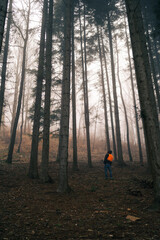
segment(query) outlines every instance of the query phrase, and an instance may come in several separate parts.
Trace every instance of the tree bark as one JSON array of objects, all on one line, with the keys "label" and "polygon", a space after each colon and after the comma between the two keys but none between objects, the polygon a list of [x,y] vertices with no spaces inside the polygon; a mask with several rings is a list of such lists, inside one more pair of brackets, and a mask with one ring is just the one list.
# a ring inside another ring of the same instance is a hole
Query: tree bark
[{"label": "tree bark", "polygon": [[72,0],[67,0],[65,6],[65,15],[64,22],[65,20],[64,35],[64,50],[63,71],[62,92],[61,109],[61,113],[60,130],[60,134],[59,149],[60,147],[59,156],[60,163],[59,174],[59,185],[57,191],[61,193],[68,192],[70,191],[70,188],[68,184],[68,150],[69,130],[69,120],[70,100],[70,62],[71,42],[71,16]]},{"label": "tree bark", "polygon": [[4,29],[6,16],[7,12],[8,0],[1,0],[0,5],[0,55],[1,53],[3,39]]},{"label": "tree bark", "polygon": [[[21,61],[19,60],[17,61],[16,70],[16,79],[14,93],[13,107],[12,114],[11,129],[11,134],[13,130],[14,120],[15,122],[16,111],[18,99],[18,91],[20,80],[20,73],[19,66]],[[20,53],[21,49],[19,49],[18,54],[18,59],[20,59]]]},{"label": "tree bark", "polygon": [[48,173],[49,153],[49,142],[50,122],[50,105],[51,99],[50,101],[51,93],[51,88],[52,68],[52,38],[53,18],[53,0],[49,0],[49,8],[48,19],[47,28],[46,47],[46,73],[45,77],[46,81],[45,88],[45,99],[44,114],[44,118],[43,137],[42,158],[41,167],[41,178],[43,182],[50,182],[51,180],[51,178]]},{"label": "tree bark", "polygon": [[108,14],[108,18],[107,16],[108,24],[109,39],[110,51],[111,61],[112,77],[113,87],[114,105],[115,122],[116,126],[116,137],[117,143],[118,157],[118,161],[121,166],[123,166],[125,164],[123,160],[122,146],[121,141],[120,125],[119,118],[118,102],[117,97],[116,82],[115,75],[114,60],[113,51],[112,36],[111,25],[109,13]]},{"label": "tree bark", "polygon": [[114,156],[114,160],[117,161],[117,151],[115,137],[114,127],[113,118],[112,106],[112,102],[110,90],[110,86],[108,74],[108,70],[107,66],[106,55],[103,41],[102,29],[101,31],[101,35],[102,45],[103,55],[105,67],[106,72],[106,76],[108,91],[109,100],[110,112],[111,124],[112,130],[112,134],[113,148]]},{"label": "tree bark", "polygon": [[86,13],[85,4],[84,5],[84,84],[83,82],[85,90],[84,92],[85,96],[84,98],[85,104],[85,119],[86,131],[87,147],[88,162],[88,166],[91,167],[92,167],[91,151],[90,142],[90,127],[89,112],[89,108],[88,91],[88,84],[87,67],[87,61],[86,44],[86,21],[85,17]]},{"label": "tree bark", "polygon": [[[5,40],[4,52],[3,59],[3,63],[1,76],[1,80],[0,97],[0,127],[1,125],[2,116],[3,112],[4,98],[5,90],[6,76],[7,64],[7,60],[9,48],[9,44],[10,30],[11,23],[12,17],[12,0],[10,0],[9,7],[8,20],[7,24],[7,28]],[[0,17],[1,15],[1,10],[0,12]],[[5,0],[1,1],[4,2],[4,1]],[[0,7],[1,9],[1,5]],[[0,18],[1,20],[1,16]],[[1,30],[1,26],[0,28]]]},{"label": "tree bark", "polygon": [[134,161],[133,160],[130,146],[130,139],[129,134],[130,136],[129,127],[128,120],[127,111],[125,103],[123,96],[122,88],[119,74],[119,57],[117,43],[117,37],[115,40],[116,44],[117,60],[117,76],[119,84],[120,89],[120,93],[123,106],[124,110],[126,124],[127,134],[127,141],[128,153],[130,162]]},{"label": "tree bark", "polygon": [[[80,31],[80,37],[81,51],[82,69],[83,88],[84,102],[84,107],[85,121],[86,131],[87,147],[88,165],[90,167],[92,167],[91,153],[90,148],[90,142],[89,125],[89,117],[88,100],[88,96],[87,77],[87,72],[86,55],[86,51],[84,50],[85,53],[84,52],[83,54],[83,48],[82,31],[81,16],[80,11],[81,13],[80,4],[79,2],[79,13]],[[84,15],[84,30],[85,28],[85,14]],[[84,48],[86,44],[84,42],[84,46]],[[84,37],[84,41],[85,41],[85,36]],[[84,54],[85,54],[85,58],[84,55]],[[85,10],[83,11],[85,12]],[[85,31],[84,34],[85,35]]]},{"label": "tree bark", "polygon": [[110,140],[109,135],[108,122],[107,109],[106,94],[105,90],[104,77],[103,67],[102,60],[101,46],[100,41],[100,34],[98,25],[97,26],[98,43],[99,55],[100,60],[101,70],[101,78],[102,90],[103,96],[104,112],[105,128],[106,144],[108,151],[110,150]]},{"label": "tree bark", "polygon": [[78,166],[77,149],[77,135],[76,118],[76,96],[75,79],[75,57],[74,46],[75,48],[74,41],[74,5],[73,3],[72,10],[72,117],[73,135],[73,170],[76,171],[78,170]]},{"label": "tree bark", "polygon": [[17,109],[16,115],[14,123],[13,130],[11,136],[10,144],[9,147],[8,156],[6,162],[8,163],[12,163],[12,158],[14,146],[15,142],[16,134],[17,127],[20,114],[22,98],[23,94],[23,89],[25,78],[25,73],[26,55],[27,44],[28,40],[29,28],[30,8],[30,0],[29,3],[29,7],[27,15],[27,23],[25,35],[26,35],[24,39],[23,56],[22,66],[21,81],[19,93]]},{"label": "tree bark", "polygon": [[133,103],[135,115],[136,131],[137,135],[137,139],[139,151],[139,156],[140,164],[143,165],[143,155],[142,151],[140,135],[138,119],[137,108],[135,95],[134,82],[132,70],[132,66],[130,52],[128,36],[127,31],[126,20],[124,20],[125,24],[125,31],[126,39],[127,49],[129,65],[130,73],[131,85],[132,91]]},{"label": "tree bark", "polygon": [[40,116],[41,103],[42,89],[42,84],[44,76],[44,59],[45,39],[46,21],[48,2],[48,0],[44,0],[43,7],[43,14],[42,18],[41,35],[40,44],[39,61],[37,77],[36,95],[35,106],[34,119],[32,135],[32,141],[31,148],[30,163],[29,167],[28,176],[31,178],[39,178],[38,169],[38,148],[39,136]]},{"label": "tree bark", "polygon": [[148,45],[149,58],[150,62],[152,75],[154,84],[155,93],[157,102],[157,107],[160,114],[160,94],[159,92],[160,88],[159,90],[158,80],[156,76],[156,72],[154,62],[152,49],[151,42],[151,38],[149,33],[149,29],[146,13],[145,11],[145,19],[144,19],[146,30],[146,37]]},{"label": "tree bark", "polygon": [[148,154],[150,166],[152,174],[154,186],[154,200],[151,210],[155,210],[160,209],[160,132],[157,112],[155,99],[152,82],[150,65],[149,64],[149,60],[146,43],[142,18],[140,2],[138,0],[134,1],[130,0],[126,0],[127,15],[128,17],[130,33],[134,60],[137,79],[137,83],[140,101],[141,109],[141,114],[143,122],[145,138],[146,142],[146,146]]}]

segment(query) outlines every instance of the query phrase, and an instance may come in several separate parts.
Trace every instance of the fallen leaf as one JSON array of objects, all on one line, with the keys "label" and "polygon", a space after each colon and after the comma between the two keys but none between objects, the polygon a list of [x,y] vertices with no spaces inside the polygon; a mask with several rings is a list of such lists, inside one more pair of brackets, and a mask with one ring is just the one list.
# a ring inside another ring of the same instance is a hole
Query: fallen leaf
[{"label": "fallen leaf", "polygon": [[132,221],[136,221],[141,219],[138,217],[133,216],[129,215],[125,218]]}]

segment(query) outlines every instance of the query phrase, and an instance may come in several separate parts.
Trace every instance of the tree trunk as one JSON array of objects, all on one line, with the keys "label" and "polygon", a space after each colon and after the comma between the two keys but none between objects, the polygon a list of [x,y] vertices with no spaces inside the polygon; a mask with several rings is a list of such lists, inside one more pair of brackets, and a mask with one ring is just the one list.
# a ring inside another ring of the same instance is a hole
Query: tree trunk
[{"label": "tree trunk", "polygon": [[86,44],[86,22],[85,17],[86,13],[85,4],[84,5],[84,80],[85,96],[86,94],[85,99],[85,118],[86,132],[87,146],[88,162],[88,166],[91,167],[92,167],[91,151],[90,144],[90,127],[89,112],[89,108],[88,91],[88,85],[87,68],[87,61]]},{"label": "tree trunk", "polygon": [[[16,70],[16,79],[14,93],[13,107],[12,114],[11,129],[11,134],[12,132],[14,123],[16,115],[16,111],[18,99],[18,91],[20,80],[20,75],[19,70],[20,60],[17,61]],[[20,59],[20,53],[21,49],[19,49],[18,54],[18,59]]]},{"label": "tree trunk", "polygon": [[124,110],[126,124],[127,132],[127,141],[128,153],[130,162],[134,161],[133,160],[130,146],[130,139],[129,134],[130,136],[129,129],[128,119],[127,112],[125,102],[123,96],[122,88],[119,74],[119,57],[118,52],[117,41],[117,37],[115,40],[116,44],[117,60],[117,76],[119,84],[120,89],[120,93],[123,106]]},{"label": "tree trunk", "polygon": [[0,5],[0,55],[1,53],[3,38],[4,30],[5,22],[7,11],[8,0],[1,0]]},{"label": "tree trunk", "polygon": [[64,50],[63,71],[62,91],[61,110],[61,115],[60,130],[60,134],[59,149],[60,147],[59,156],[60,163],[59,176],[59,185],[57,191],[62,193],[70,191],[70,188],[68,184],[68,150],[69,130],[69,119],[70,99],[70,62],[71,42],[71,16],[72,0],[67,0],[65,6],[65,16],[64,43]]},{"label": "tree trunk", "polygon": [[88,165],[90,167],[92,167],[91,153],[90,146],[90,141],[89,124],[89,112],[88,101],[88,97],[87,74],[87,70],[86,53],[86,45],[85,28],[85,6],[84,9],[84,56],[85,54],[84,58],[83,55],[82,32],[82,28],[80,12],[80,3],[79,6],[79,12],[80,30],[80,34],[81,50],[82,68],[83,87],[84,101],[84,107],[85,121],[86,131],[87,147]]},{"label": "tree trunk", "polygon": [[32,137],[31,152],[29,169],[28,176],[31,178],[37,178],[39,177],[38,172],[38,149],[39,135],[40,117],[41,101],[42,89],[42,85],[44,74],[44,59],[45,39],[46,21],[48,2],[48,0],[44,0],[43,7],[43,14],[42,18],[41,35],[40,44],[39,61],[37,77],[36,95],[35,106],[34,119]]},{"label": "tree trunk", "polygon": [[22,110],[22,114],[21,112],[22,118],[22,120],[20,130],[20,140],[19,145],[17,151],[17,153],[20,153],[21,146],[22,140],[23,129],[24,117],[24,105],[25,91],[25,87],[24,85],[23,95]]},{"label": "tree trunk", "polygon": [[135,115],[136,131],[137,135],[137,139],[139,151],[139,156],[140,164],[143,165],[143,157],[141,143],[140,135],[139,126],[138,119],[137,108],[135,95],[134,84],[132,69],[132,65],[131,60],[130,51],[128,37],[127,30],[126,21],[124,21],[125,23],[125,31],[126,39],[127,49],[128,57],[129,65],[130,73],[131,85],[132,91],[133,103]]},{"label": "tree trunk", "polygon": [[30,90],[29,86],[27,86],[27,92],[25,102],[25,112],[24,127],[24,134],[26,134],[28,130],[27,127],[28,123],[29,119],[28,121],[29,106],[29,102]]},{"label": "tree trunk", "polygon": [[139,94],[141,109],[141,114],[143,122],[145,138],[146,142],[146,146],[148,154],[150,166],[152,174],[154,186],[154,201],[151,209],[154,210],[160,209],[160,132],[157,112],[155,99],[152,82],[151,73],[149,62],[148,54],[146,44],[146,40],[144,32],[143,22],[142,19],[140,2],[138,1],[126,0],[127,15],[128,17],[130,32],[134,60],[137,79],[138,90]]},{"label": "tree trunk", "polygon": [[[3,59],[3,63],[1,76],[1,80],[0,97],[0,126],[1,124],[2,117],[3,111],[4,99],[5,89],[6,75],[7,65],[7,61],[9,46],[10,29],[12,16],[12,0],[10,0],[9,7],[8,20],[7,24],[7,28],[5,40],[4,52]],[[0,11],[0,17],[1,15],[1,9]],[[1,26],[0,24],[0,28],[1,30]],[[1,40],[1,36],[0,34],[0,38]],[[1,1],[4,2],[4,0]],[[1,16],[0,18],[1,20]]]},{"label": "tree trunk", "polygon": [[121,138],[120,127],[119,116],[118,103],[116,87],[115,71],[114,64],[113,48],[112,39],[112,35],[111,28],[110,17],[108,13],[108,19],[107,17],[108,23],[109,41],[110,49],[111,63],[112,77],[113,87],[114,105],[115,122],[116,124],[116,138],[117,142],[118,156],[118,161],[121,166],[125,165],[124,164],[122,150]]},{"label": "tree trunk", "polygon": [[110,86],[108,74],[107,64],[105,50],[103,41],[102,30],[101,31],[101,36],[102,44],[103,56],[105,65],[106,75],[107,84],[108,90],[109,101],[110,111],[111,124],[112,130],[112,134],[113,148],[114,156],[114,160],[117,161],[117,151],[115,138],[114,127],[113,119],[112,106],[112,102],[110,90]]},{"label": "tree trunk", "polygon": [[15,142],[16,134],[17,127],[20,114],[21,105],[23,93],[23,89],[25,78],[25,72],[26,56],[26,52],[28,39],[29,27],[30,9],[30,1],[29,3],[29,7],[27,15],[27,20],[26,33],[25,33],[26,35],[24,39],[23,56],[22,67],[21,82],[20,86],[18,102],[16,115],[14,123],[13,130],[11,136],[10,144],[9,147],[8,156],[6,162],[8,163],[12,163],[12,158],[14,146]]},{"label": "tree trunk", "polygon": [[75,80],[75,62],[74,45],[74,4],[72,7],[72,118],[73,134],[73,169],[74,171],[78,170],[77,155],[77,135],[76,118],[76,97]]},{"label": "tree trunk", "polygon": [[97,28],[98,42],[99,55],[101,67],[101,80],[102,88],[103,96],[104,112],[105,128],[106,144],[108,151],[110,150],[110,140],[109,136],[108,121],[107,110],[106,95],[105,89],[104,78],[103,66],[102,61],[102,55],[101,50],[100,37],[99,28],[97,24]]},{"label": "tree trunk", "polygon": [[45,79],[46,77],[45,92],[45,99],[44,114],[44,118],[43,137],[43,144],[42,153],[41,172],[41,178],[43,182],[50,182],[51,180],[51,178],[48,173],[49,153],[49,142],[50,122],[50,100],[51,92],[52,64],[52,38],[53,18],[53,0],[49,0],[49,9],[48,18],[47,29],[46,48],[46,72]]},{"label": "tree trunk", "polygon": [[[156,96],[156,100],[159,113],[160,113],[160,96],[159,89],[158,80],[156,76],[156,72],[154,62],[152,49],[151,42],[151,38],[149,33],[149,29],[147,28],[149,28],[147,18],[147,16],[146,16],[145,16],[144,23],[145,21],[146,33],[146,37],[148,45],[149,58],[150,62],[152,75],[154,83],[154,87]],[[145,15],[147,14],[145,12]]]}]

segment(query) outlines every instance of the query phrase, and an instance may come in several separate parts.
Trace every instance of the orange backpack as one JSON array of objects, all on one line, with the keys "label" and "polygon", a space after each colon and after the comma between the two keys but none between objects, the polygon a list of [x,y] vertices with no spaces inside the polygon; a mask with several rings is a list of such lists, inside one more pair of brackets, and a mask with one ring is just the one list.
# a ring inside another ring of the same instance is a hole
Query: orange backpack
[{"label": "orange backpack", "polygon": [[113,160],[113,155],[111,154],[110,153],[107,159],[108,160],[112,162]]}]

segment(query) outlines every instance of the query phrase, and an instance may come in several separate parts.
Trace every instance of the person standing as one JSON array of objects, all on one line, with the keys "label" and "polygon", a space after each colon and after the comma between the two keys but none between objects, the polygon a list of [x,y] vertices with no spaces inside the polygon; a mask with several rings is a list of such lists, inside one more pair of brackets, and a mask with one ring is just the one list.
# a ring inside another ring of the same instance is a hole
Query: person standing
[{"label": "person standing", "polygon": [[113,157],[112,152],[110,149],[105,156],[104,159],[104,165],[105,175],[105,179],[108,179],[108,175],[107,173],[109,170],[110,179],[113,179],[111,165],[112,165]]}]

